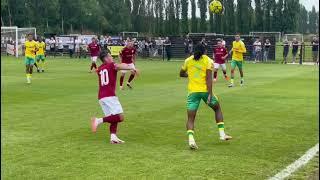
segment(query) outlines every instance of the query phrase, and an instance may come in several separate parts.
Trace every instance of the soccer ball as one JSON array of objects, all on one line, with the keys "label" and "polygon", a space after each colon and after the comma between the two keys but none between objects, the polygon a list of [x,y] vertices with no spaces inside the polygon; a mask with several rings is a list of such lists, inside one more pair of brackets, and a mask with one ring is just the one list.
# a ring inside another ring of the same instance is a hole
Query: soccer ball
[{"label": "soccer ball", "polygon": [[217,14],[221,14],[223,10],[223,6],[219,0],[214,0],[209,4],[209,8],[212,13]]}]

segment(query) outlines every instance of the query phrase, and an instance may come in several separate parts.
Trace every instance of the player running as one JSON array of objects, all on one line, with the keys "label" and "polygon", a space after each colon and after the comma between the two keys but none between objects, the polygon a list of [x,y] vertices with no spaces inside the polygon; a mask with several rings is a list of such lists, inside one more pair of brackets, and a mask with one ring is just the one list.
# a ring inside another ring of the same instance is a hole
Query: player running
[{"label": "player running", "polygon": [[37,51],[37,43],[33,40],[33,36],[32,34],[28,34],[27,37],[27,41],[25,43],[25,59],[26,71],[27,83],[30,84],[31,82],[32,74],[33,70],[33,66],[35,62],[35,55]]},{"label": "player running", "polygon": [[221,67],[224,75],[224,77],[228,82],[229,80],[229,78],[226,73],[226,66],[225,61],[228,56],[228,54],[227,50],[223,45],[221,40],[220,39],[217,43],[217,47],[213,49],[214,67],[214,77],[213,81],[216,82],[217,80],[217,73],[220,67]]},{"label": "player running", "polygon": [[235,41],[233,41],[232,50],[230,50],[234,53],[232,53],[231,70],[231,82],[229,86],[227,87],[234,87],[234,71],[236,67],[238,67],[240,74],[241,78],[240,85],[242,86],[244,85],[243,70],[243,54],[246,53],[246,48],[244,42],[240,40],[240,36],[238,33],[235,37]]},{"label": "player running", "polygon": [[205,49],[201,44],[195,45],[194,55],[186,59],[181,69],[180,73],[180,77],[188,77],[189,82],[188,85],[187,111],[188,118],[186,126],[189,141],[189,145],[191,149],[196,149],[198,148],[195,142],[194,137],[194,123],[196,114],[201,100],[202,100],[211,108],[215,111],[215,116],[216,122],[218,127],[221,140],[229,140],[233,138],[225,134],[224,129],[224,125],[222,112],[217,98],[212,92],[212,66],[211,59],[206,55],[204,55]]},{"label": "player running", "polygon": [[38,49],[36,53],[36,64],[38,64],[38,66],[37,71],[40,72],[44,72],[45,60],[45,51],[46,45],[42,38],[40,37],[37,44]]},{"label": "player running", "polygon": [[[126,45],[122,50],[119,55],[121,62],[127,64],[129,67],[134,68],[135,68],[135,60],[136,50],[133,45],[133,43],[130,39],[128,40]],[[120,89],[122,90],[124,89],[123,84],[124,79],[125,75],[128,71],[126,70],[121,70],[120,85]],[[135,73],[133,72],[131,72],[131,74],[126,84],[131,90],[132,88],[131,83],[135,76]]]},{"label": "player running", "polygon": [[110,144],[120,144],[125,142],[118,138],[116,134],[117,132],[117,125],[124,120],[123,111],[122,107],[115,93],[117,76],[117,71],[122,70],[131,70],[135,75],[138,71],[133,67],[132,67],[127,64],[118,64],[114,63],[111,55],[107,52],[102,52],[100,55],[100,60],[102,61],[102,65],[97,69],[97,74],[99,78],[99,91],[98,95],[99,103],[106,117],[100,118],[95,117],[91,118],[91,124],[92,132],[96,132],[99,125],[103,123],[110,123]]},{"label": "player running", "polygon": [[99,46],[95,37],[94,38],[93,36],[92,41],[88,46],[88,49],[90,53],[91,59],[92,64],[91,65],[89,73],[92,73],[93,71],[93,67],[96,71],[97,67],[96,62],[100,52],[100,46]]}]

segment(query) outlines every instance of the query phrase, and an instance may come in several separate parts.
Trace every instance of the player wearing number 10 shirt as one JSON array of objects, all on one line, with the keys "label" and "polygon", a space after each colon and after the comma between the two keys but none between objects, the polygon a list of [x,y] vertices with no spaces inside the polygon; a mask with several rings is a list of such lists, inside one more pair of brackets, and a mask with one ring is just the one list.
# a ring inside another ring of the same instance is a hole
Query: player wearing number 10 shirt
[{"label": "player wearing number 10 shirt", "polygon": [[116,134],[117,132],[117,125],[124,120],[123,111],[122,107],[115,93],[116,88],[117,72],[120,70],[129,70],[136,75],[137,71],[134,67],[132,67],[126,64],[118,64],[114,63],[111,55],[105,51],[100,54],[100,60],[102,61],[102,65],[97,69],[97,74],[99,78],[99,91],[98,95],[99,103],[105,115],[103,118],[97,118],[95,117],[91,118],[91,126],[92,132],[96,132],[99,125],[103,123],[110,123],[110,144],[120,144],[125,142],[118,138]]}]

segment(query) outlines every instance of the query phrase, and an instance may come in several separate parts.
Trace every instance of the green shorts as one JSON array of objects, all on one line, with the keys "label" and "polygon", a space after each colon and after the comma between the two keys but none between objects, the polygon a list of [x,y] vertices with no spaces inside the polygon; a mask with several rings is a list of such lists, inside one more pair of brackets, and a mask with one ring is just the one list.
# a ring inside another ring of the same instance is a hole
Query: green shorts
[{"label": "green shorts", "polygon": [[235,69],[236,65],[238,68],[238,69],[242,69],[243,63],[243,61],[239,61],[233,60],[231,62],[231,68],[234,69]]},{"label": "green shorts", "polygon": [[36,58],[37,61],[41,60],[44,61],[45,60],[45,56],[43,55],[37,55]]},{"label": "green shorts", "polygon": [[[207,103],[208,95],[209,95],[208,92],[193,92],[195,93],[190,93],[187,98],[187,109],[190,110],[197,110],[200,104],[201,99],[206,103]],[[211,101],[209,105],[208,103],[208,106],[212,107],[218,103],[218,98],[214,95],[211,97]]]},{"label": "green shorts", "polygon": [[34,65],[35,61],[35,59],[31,57],[25,57],[25,64],[28,65]]}]

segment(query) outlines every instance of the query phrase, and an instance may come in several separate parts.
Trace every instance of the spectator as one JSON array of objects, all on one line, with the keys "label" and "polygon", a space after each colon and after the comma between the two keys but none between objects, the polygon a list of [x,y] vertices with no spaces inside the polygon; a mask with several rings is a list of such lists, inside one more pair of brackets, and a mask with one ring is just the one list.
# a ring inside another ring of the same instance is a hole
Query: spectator
[{"label": "spectator", "polygon": [[185,53],[186,57],[189,57],[190,56],[189,51],[189,38],[187,35],[184,41]]},{"label": "spectator", "polygon": [[320,64],[319,63],[318,55],[319,51],[319,41],[317,37],[315,36],[314,35],[312,42],[311,41],[312,47],[312,53],[313,61],[315,64],[316,65]]},{"label": "spectator", "polygon": [[281,63],[287,64],[287,58],[289,51],[289,43],[287,39],[285,39],[283,43],[283,62]]},{"label": "spectator", "polygon": [[292,50],[292,63],[295,64],[296,56],[298,52],[299,46],[300,45],[296,38],[293,38],[293,40],[291,44]]},{"label": "spectator", "polygon": [[159,56],[162,55],[162,47],[163,45],[161,37],[159,37],[157,41],[156,39],[156,45],[157,53]]},{"label": "spectator", "polygon": [[254,56],[254,63],[259,62],[260,58],[261,60],[261,55],[262,45],[259,38],[257,38],[254,43],[253,46],[254,47],[253,50],[254,54],[253,52]]},{"label": "spectator", "polygon": [[58,48],[58,52],[61,53],[62,57],[63,55],[63,43],[61,39],[59,38],[55,38],[57,39],[56,44]]},{"label": "spectator", "polygon": [[202,38],[201,42],[200,42],[205,48],[205,54],[207,54],[207,47],[208,45],[205,38]]},{"label": "spectator", "polygon": [[81,42],[80,47],[80,54],[79,58],[81,58],[83,55],[85,59],[87,55],[87,42],[84,38]]},{"label": "spectator", "polygon": [[169,38],[167,36],[166,39],[163,45],[164,45],[167,57],[167,60],[170,61],[171,57],[171,42]]},{"label": "spectator", "polygon": [[75,39],[75,49],[76,57],[79,57],[80,59],[80,47],[81,41],[80,38],[79,40],[77,36]]},{"label": "spectator", "polygon": [[271,44],[268,38],[267,40],[266,38],[266,42],[264,44],[264,58],[263,59],[266,63],[268,61],[269,49],[270,51]]},{"label": "spectator", "polygon": [[72,58],[74,51],[74,42],[75,44],[74,39],[73,37],[70,37],[68,45],[69,53],[70,58]]},{"label": "spectator", "polygon": [[54,38],[55,37],[51,37],[51,39],[49,41],[50,52],[55,56],[55,48],[56,44],[55,46],[56,42]]}]

